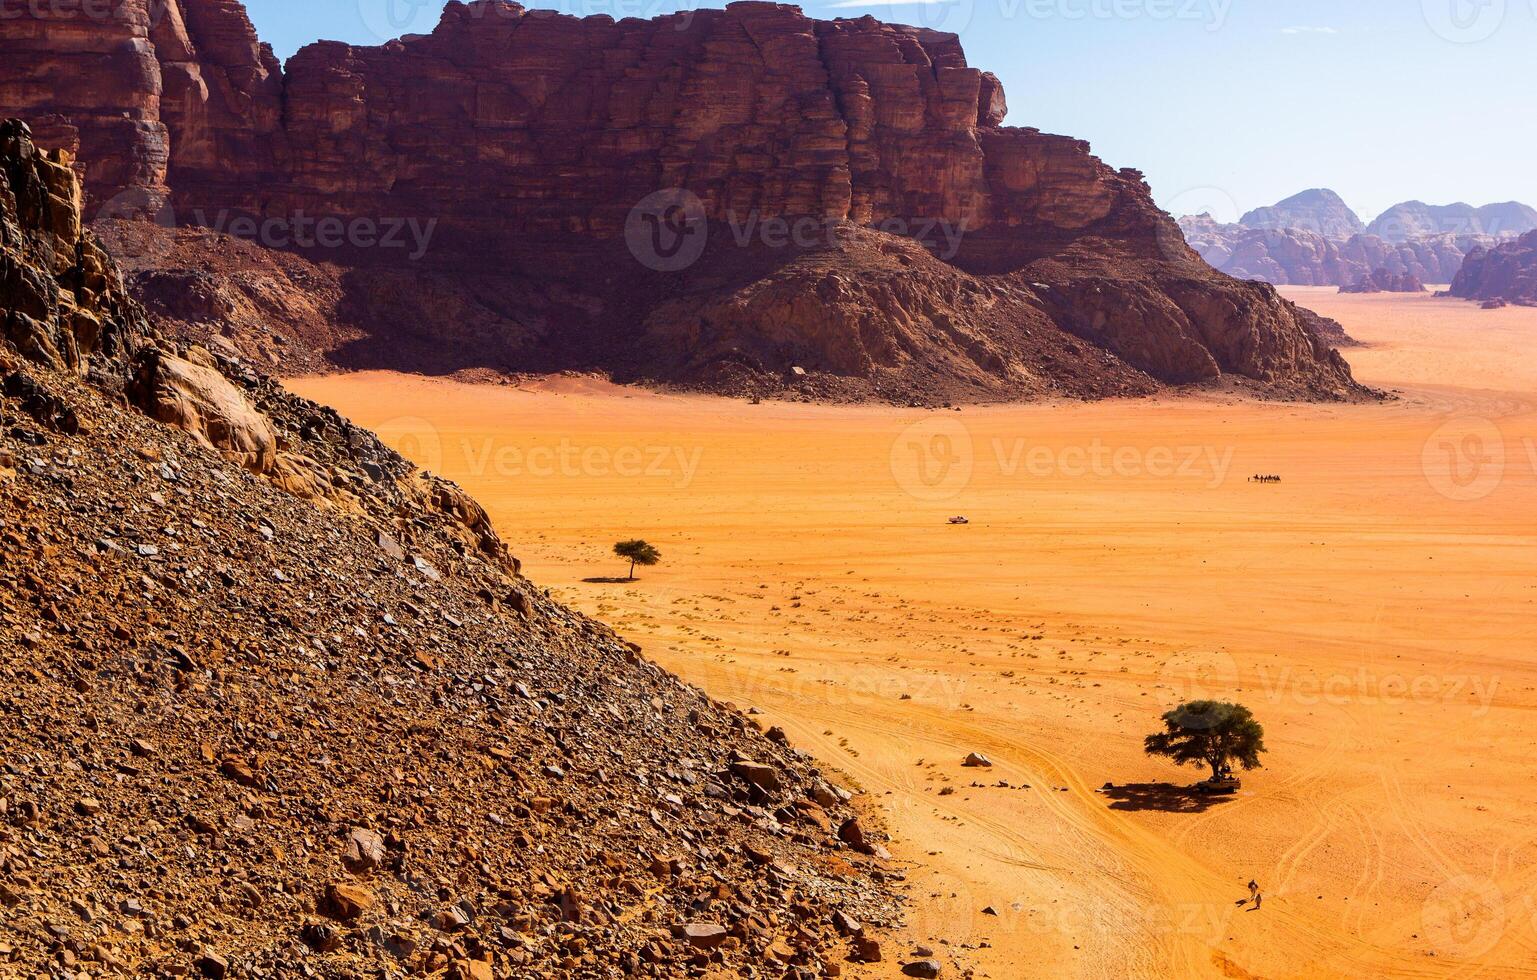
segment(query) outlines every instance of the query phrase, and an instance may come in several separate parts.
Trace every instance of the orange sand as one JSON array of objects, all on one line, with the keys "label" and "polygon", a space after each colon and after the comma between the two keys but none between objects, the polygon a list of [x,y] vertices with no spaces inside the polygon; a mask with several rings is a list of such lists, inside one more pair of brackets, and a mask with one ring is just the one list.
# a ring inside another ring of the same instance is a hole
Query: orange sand
[{"label": "orange sand", "polygon": [[[1289,290],[1374,346],[1346,352],[1363,381],[1398,390],[1400,401],[1362,406],[1260,404],[1210,397],[932,412],[740,402],[664,396],[566,380],[515,390],[372,373],[296,381],[293,389],[330,404],[466,487],[486,504],[531,578],[642,642],[650,656],[719,697],[750,707],[861,787],[884,809],[915,900],[908,935],[887,941],[888,959],[916,941],[991,978],[1083,976],[1501,976],[1537,973],[1537,665],[1537,357],[1537,310],[1482,311],[1461,301]],[[1237,798],[1209,804],[1176,790],[1202,775],[1143,757],[1139,744],[1164,708],[1193,695],[1234,696],[1257,711],[1271,751]],[[607,547],[629,535],[657,543],[667,561],[632,585],[583,581],[624,572]],[[1252,876],[1266,895],[1260,912],[1235,907]],[[992,771],[960,768],[974,749],[994,759]],[[1247,483],[1251,473],[1281,474],[1281,485]]]}]

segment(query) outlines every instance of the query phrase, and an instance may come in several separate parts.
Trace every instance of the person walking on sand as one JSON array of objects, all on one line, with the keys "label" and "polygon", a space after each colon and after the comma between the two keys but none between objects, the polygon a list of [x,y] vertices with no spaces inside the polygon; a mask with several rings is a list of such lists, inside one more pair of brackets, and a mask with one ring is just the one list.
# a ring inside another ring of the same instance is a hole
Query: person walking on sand
[{"label": "person walking on sand", "polygon": [[1252,901],[1259,891],[1259,887],[1256,881],[1251,879],[1247,886],[1250,896]]}]

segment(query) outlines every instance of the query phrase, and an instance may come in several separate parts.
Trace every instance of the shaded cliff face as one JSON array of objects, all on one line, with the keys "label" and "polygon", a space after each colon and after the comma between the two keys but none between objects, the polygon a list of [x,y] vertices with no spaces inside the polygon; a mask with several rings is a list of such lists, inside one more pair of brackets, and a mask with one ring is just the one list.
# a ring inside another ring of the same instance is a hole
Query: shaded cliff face
[{"label": "shaded cliff face", "polygon": [[[815,22],[793,7],[755,2],[646,21],[564,17],[494,0],[449,4],[436,31],[371,48],[324,42],[305,47],[281,71],[234,0],[127,0],[121,23],[0,25],[0,106],[53,121],[63,138],[137,164],[90,171],[90,194],[105,215],[173,214],[176,224],[212,225],[283,249],[299,245],[352,269],[337,316],[369,336],[335,353],[337,361],[407,367],[426,350],[436,369],[478,365],[523,369],[604,368],[624,377],[702,385],[783,384],[797,366],[855,397],[1101,395],[1152,385],[1231,378],[1322,398],[1356,393],[1347,368],[1295,311],[1203,267],[1137,173],[1105,167],[1081,141],[1001,126],[1006,102],[995,77],[967,65],[956,36],[861,19]],[[806,273],[805,255],[859,276],[916,238],[939,263],[917,270],[917,302],[843,294],[833,329],[815,302],[823,281]],[[1078,298],[1078,306],[1039,298],[1008,325],[1096,345],[1106,369],[1064,374],[1043,355],[1059,341],[1027,343],[996,333],[1001,315],[956,299],[994,289]],[[377,246],[380,231],[410,229],[420,247],[406,256]],[[54,69],[84,78],[66,99],[33,82]],[[93,57],[96,46],[135,52],[131,72]],[[341,229],[329,245],[307,224],[325,216]]]},{"label": "shaded cliff face", "polygon": [[1537,232],[1529,232],[1517,241],[1505,243],[1491,249],[1479,249],[1469,254],[1462,270],[1452,284],[1450,292],[1453,296],[1484,301],[1490,305],[1509,304],[1537,307]]}]

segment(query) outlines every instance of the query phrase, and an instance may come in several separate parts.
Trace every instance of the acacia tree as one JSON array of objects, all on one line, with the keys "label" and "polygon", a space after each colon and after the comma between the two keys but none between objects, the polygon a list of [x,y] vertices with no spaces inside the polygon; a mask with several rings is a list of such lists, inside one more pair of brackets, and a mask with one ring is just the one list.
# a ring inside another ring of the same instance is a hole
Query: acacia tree
[{"label": "acacia tree", "polygon": [[1169,757],[1178,765],[1209,765],[1214,779],[1218,779],[1236,763],[1246,770],[1262,767],[1258,756],[1266,750],[1263,740],[1263,729],[1247,707],[1231,702],[1202,700],[1182,704],[1162,715],[1165,731],[1146,736],[1144,746],[1149,755]]},{"label": "acacia tree", "polygon": [[629,579],[634,580],[636,566],[653,566],[659,563],[662,557],[660,551],[647,542],[641,539],[634,539],[616,543],[613,550],[615,554],[630,561]]}]

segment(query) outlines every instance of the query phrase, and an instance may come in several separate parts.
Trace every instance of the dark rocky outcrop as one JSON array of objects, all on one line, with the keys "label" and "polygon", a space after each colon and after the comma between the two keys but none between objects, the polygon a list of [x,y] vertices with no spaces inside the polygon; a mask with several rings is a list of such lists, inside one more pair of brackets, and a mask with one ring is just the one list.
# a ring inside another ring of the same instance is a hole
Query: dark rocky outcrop
[{"label": "dark rocky outcrop", "polygon": [[1469,254],[1462,270],[1452,284],[1450,292],[1453,296],[1483,301],[1492,307],[1510,304],[1537,307],[1537,232],[1529,232],[1518,240],[1487,249],[1479,249]]},{"label": "dark rocky outcrop", "polygon": [[1366,294],[1387,292],[1398,293],[1422,293],[1426,291],[1425,284],[1412,274],[1396,274],[1380,267],[1368,276],[1363,277],[1354,284],[1340,287],[1342,293]]}]

